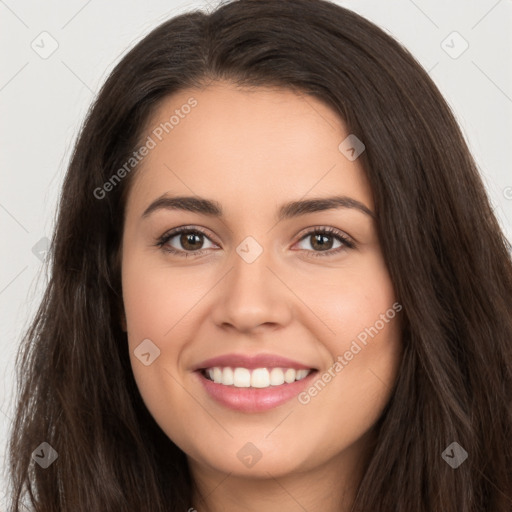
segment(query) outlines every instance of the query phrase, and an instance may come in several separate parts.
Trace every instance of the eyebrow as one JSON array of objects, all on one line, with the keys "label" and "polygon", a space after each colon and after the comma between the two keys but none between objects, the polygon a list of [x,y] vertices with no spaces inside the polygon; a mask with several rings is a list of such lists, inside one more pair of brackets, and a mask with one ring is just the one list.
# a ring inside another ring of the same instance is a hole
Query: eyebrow
[{"label": "eyebrow", "polygon": [[[365,214],[374,219],[376,215],[368,207],[359,201],[346,196],[328,196],[330,197],[293,201],[283,204],[279,209],[276,220],[280,221],[311,213],[328,210],[343,208],[355,209]],[[214,200],[207,199],[197,196],[171,196],[164,194],[151,203],[142,214],[142,218],[145,218],[155,211],[163,209],[168,210],[177,210],[188,211],[214,217],[223,217],[223,210],[221,204]]]}]

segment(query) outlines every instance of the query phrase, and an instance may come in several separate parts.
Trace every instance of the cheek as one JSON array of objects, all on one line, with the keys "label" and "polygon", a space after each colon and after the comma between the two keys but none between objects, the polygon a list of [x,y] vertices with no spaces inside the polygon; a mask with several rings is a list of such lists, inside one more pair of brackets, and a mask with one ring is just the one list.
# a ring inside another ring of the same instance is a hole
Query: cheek
[{"label": "cheek", "polygon": [[[332,353],[339,353],[348,349],[351,341],[361,334],[360,338],[364,340],[364,333],[377,323],[378,330],[382,332],[383,338],[391,334],[390,323],[396,315],[393,305],[396,301],[394,289],[387,269],[379,254],[366,258],[365,263],[343,271],[335,272],[329,280],[328,287],[324,287],[325,292],[321,295],[316,292],[319,301],[315,307],[324,312],[325,322],[333,331],[332,336],[326,338]],[[383,324],[382,314],[385,318]]]},{"label": "cheek", "polygon": [[[199,276],[192,277],[181,269],[170,271],[168,265],[160,261],[155,263],[155,258],[146,258],[140,253],[126,251],[122,264],[123,299],[126,319],[129,352],[133,373],[142,397],[153,415],[157,418],[159,412],[168,410],[169,402],[183,402],[184,398],[175,379],[180,380],[180,355],[191,339],[190,333],[194,332],[194,317],[192,308],[205,292]],[[146,366],[138,356],[149,352],[146,362],[152,361]]]},{"label": "cheek", "polygon": [[200,284],[202,279],[200,275],[192,276],[181,270],[169,271],[169,267],[160,262],[156,263],[150,259],[141,257],[142,258],[127,258],[123,263],[123,298],[126,316],[128,332],[134,339],[139,336],[158,339],[162,339],[180,319],[186,323],[186,315],[191,306],[200,299],[204,286]]},{"label": "cheek", "polygon": [[[172,352],[165,349],[162,343],[165,332],[172,327],[175,298],[162,279],[162,273],[160,269],[149,266],[143,257],[136,258],[129,255],[123,261],[122,274],[123,298],[126,320],[129,351],[134,375],[142,395],[145,399],[152,395],[151,390],[165,385],[164,363]],[[141,357],[144,353],[149,353],[148,357]],[[144,345],[145,349],[141,350]]]}]

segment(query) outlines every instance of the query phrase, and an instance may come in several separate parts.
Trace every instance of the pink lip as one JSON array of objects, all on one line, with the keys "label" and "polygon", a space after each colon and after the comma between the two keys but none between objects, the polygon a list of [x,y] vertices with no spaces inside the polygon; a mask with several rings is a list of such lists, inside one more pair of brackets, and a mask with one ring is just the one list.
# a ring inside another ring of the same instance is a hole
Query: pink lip
[{"label": "pink lip", "polygon": [[287,358],[271,354],[260,354],[253,356],[249,356],[241,354],[227,354],[206,360],[193,367],[192,370],[197,370],[215,367],[233,367],[231,368],[241,367],[249,369],[262,368],[272,368],[276,367],[281,368],[308,369],[314,369],[312,367]]},{"label": "pink lip", "polygon": [[[313,370],[308,376],[301,380],[289,384],[285,383],[279,386],[270,386],[267,388],[239,388],[215,383],[206,378],[201,371],[195,371],[194,373],[198,378],[208,394],[216,401],[227,408],[247,413],[253,413],[262,412],[279,406],[296,396],[308,386],[315,377],[318,372]],[[261,367],[268,367],[263,364]]]}]

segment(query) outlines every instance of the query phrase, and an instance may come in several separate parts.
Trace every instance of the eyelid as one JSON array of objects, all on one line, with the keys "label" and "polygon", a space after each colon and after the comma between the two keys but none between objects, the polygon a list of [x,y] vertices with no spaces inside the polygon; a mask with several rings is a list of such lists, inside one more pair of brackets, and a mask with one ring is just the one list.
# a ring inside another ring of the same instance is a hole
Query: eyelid
[{"label": "eyelid", "polygon": [[339,229],[329,226],[318,225],[316,226],[311,226],[301,231],[298,235],[298,241],[300,241],[306,237],[315,234],[316,232],[321,233],[327,233],[332,236],[341,238],[346,241],[349,242],[355,246],[357,241],[352,237],[343,231]]}]

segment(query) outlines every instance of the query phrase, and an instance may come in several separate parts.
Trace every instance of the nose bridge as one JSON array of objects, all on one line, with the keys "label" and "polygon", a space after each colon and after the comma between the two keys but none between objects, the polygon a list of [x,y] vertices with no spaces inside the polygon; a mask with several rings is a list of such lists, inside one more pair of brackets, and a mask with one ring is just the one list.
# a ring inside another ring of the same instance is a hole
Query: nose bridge
[{"label": "nose bridge", "polygon": [[288,322],[291,314],[290,296],[282,282],[276,277],[273,263],[274,259],[271,250],[265,248],[252,237],[247,237],[239,245],[233,255],[232,262],[232,269],[226,276],[223,284],[219,291],[221,296],[216,300],[215,313],[215,320],[218,325],[230,324],[240,330],[249,330],[265,323],[282,324]]}]

